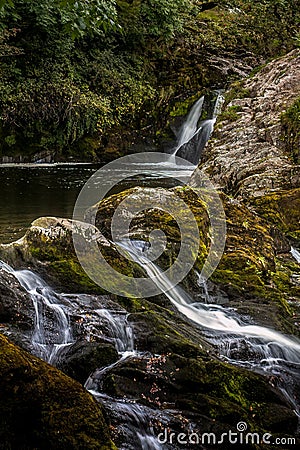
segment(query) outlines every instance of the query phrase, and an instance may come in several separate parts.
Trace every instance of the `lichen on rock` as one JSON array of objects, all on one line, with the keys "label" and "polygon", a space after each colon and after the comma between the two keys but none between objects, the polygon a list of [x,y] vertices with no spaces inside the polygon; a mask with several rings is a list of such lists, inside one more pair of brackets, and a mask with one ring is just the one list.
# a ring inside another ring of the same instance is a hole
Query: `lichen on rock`
[{"label": "lichen on rock", "polygon": [[212,180],[228,194],[241,198],[257,197],[275,190],[298,188],[300,180],[300,174],[299,167],[287,152],[282,131],[282,113],[292,107],[300,92],[300,52],[296,49],[285,56],[269,63],[253,76],[239,83],[238,87],[233,87],[231,92],[227,93],[228,101],[217,123],[216,130],[205,150],[199,166],[208,173]]}]

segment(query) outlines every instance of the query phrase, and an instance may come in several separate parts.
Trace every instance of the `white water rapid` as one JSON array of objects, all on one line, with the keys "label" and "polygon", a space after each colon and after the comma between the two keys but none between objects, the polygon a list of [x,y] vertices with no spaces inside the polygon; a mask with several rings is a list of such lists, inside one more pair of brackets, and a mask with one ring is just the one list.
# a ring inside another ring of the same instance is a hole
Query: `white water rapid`
[{"label": "white water rapid", "polygon": [[[297,338],[284,335],[271,329],[260,326],[246,324],[234,311],[215,304],[207,304],[196,302],[179,286],[173,287],[170,281],[158,266],[143,256],[140,242],[124,241],[120,245],[127,251],[129,256],[144,269],[146,273],[167,297],[180,313],[200,327],[209,340],[219,348],[220,354],[229,361],[234,364],[265,373],[278,376],[278,386],[294,408],[295,413],[300,417],[299,405],[300,371],[300,342]],[[248,354],[246,359],[241,357],[242,352]],[[296,388],[292,383],[297,383]]]},{"label": "white water rapid", "polygon": [[67,312],[65,311],[63,297],[52,290],[41,277],[29,270],[15,270],[10,266],[2,261],[0,261],[0,268],[11,274],[17,279],[19,283],[28,293],[32,300],[35,312],[35,325],[32,336],[32,344],[35,354],[46,361],[52,364],[56,361],[61,350],[74,342]]}]

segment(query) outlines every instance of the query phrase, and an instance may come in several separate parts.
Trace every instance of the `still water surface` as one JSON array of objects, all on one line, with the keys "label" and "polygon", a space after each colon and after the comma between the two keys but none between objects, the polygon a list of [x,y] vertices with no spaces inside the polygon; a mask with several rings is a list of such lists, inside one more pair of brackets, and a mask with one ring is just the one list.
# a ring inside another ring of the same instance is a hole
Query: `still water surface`
[{"label": "still water surface", "polygon": [[[74,206],[78,195],[85,182],[101,167],[89,164],[65,165],[48,165],[0,165],[0,243],[7,243],[12,242],[23,236],[26,230],[35,219],[44,216],[52,216],[68,218],[72,218]],[[131,177],[114,186],[107,195],[115,193],[134,186],[154,186],[172,187],[181,183],[171,178],[175,172],[184,178],[190,171],[190,167],[186,172],[181,166],[156,168],[150,165],[144,174],[140,174],[140,167],[126,167],[118,169],[125,174],[130,169]],[[108,171],[100,172],[98,182],[104,185],[113,181],[113,177]]]},{"label": "still water surface", "polygon": [[50,166],[47,165],[43,166],[0,166],[0,242],[11,242],[22,236],[32,221],[41,216],[54,216],[70,218],[72,217],[74,203],[83,185],[92,174],[97,170],[97,166],[87,165],[74,165]]}]

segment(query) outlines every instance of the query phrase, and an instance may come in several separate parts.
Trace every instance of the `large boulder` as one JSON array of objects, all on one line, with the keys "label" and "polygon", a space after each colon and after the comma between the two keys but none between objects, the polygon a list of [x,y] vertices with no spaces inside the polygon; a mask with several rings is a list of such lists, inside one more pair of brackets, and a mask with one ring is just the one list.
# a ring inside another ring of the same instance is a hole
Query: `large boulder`
[{"label": "large boulder", "polygon": [[[13,243],[0,245],[0,257],[16,268],[25,268],[29,267],[37,270],[53,287],[70,292],[78,292],[107,293],[99,285],[93,282],[82,268],[79,262],[75,251],[72,236],[73,232],[81,239],[83,247],[86,242],[85,240],[87,227],[82,223],[68,219],[52,217],[42,217],[34,221],[25,233],[24,237]],[[139,272],[140,270],[137,264],[129,262],[119,253],[114,244],[104,238],[97,239],[97,244],[107,260],[117,269],[124,270],[128,276],[132,276],[135,272]],[[107,279],[114,285],[115,280],[108,275]],[[97,254],[88,254],[88,258],[97,258]],[[88,232],[97,232],[93,227],[88,227]]]},{"label": "large boulder", "polygon": [[[299,268],[292,260],[289,254],[290,244],[281,232],[274,225],[261,218],[241,201],[220,194],[226,217],[227,230],[225,250],[218,266],[212,276],[209,286],[209,293],[211,298],[216,298],[215,291],[223,292],[221,303],[226,299],[230,298],[230,305],[235,307],[244,315],[251,316],[260,324],[287,332],[297,332],[294,326],[293,308],[294,298],[299,296],[299,288],[292,283],[292,276],[294,272],[298,273]],[[198,255],[194,268],[200,272],[207,257],[210,244],[209,231],[209,220],[205,204],[195,193],[194,189],[177,187],[168,191],[158,188],[134,188],[112,196],[104,200],[91,209],[94,214],[96,209],[96,225],[105,235],[109,240],[111,236],[111,220],[116,209],[127,196],[131,196],[136,205],[142,203],[145,195],[155,195],[160,198],[162,208],[171,201],[172,195],[176,195],[187,204],[196,219],[199,232],[200,243]],[[176,259],[181,245],[180,231],[176,222],[172,216],[154,208],[150,210],[142,211],[133,218],[128,236],[133,239],[147,241],[151,232],[156,229],[161,229],[167,237],[166,251],[159,257],[158,264],[164,269],[168,268]],[[199,298],[199,281],[193,270],[183,281],[184,286],[195,298]],[[125,217],[130,214],[130,203],[124,203],[122,213]],[[190,240],[195,238],[191,230]],[[279,261],[282,254],[286,257]]]},{"label": "large boulder", "polygon": [[[282,433],[286,430],[293,434],[297,426],[297,420],[292,410],[274,385],[274,377],[266,378],[220,361],[215,349],[203,340],[203,331],[179,313],[166,297],[160,296],[147,299],[139,299],[129,296],[122,297],[112,296],[116,306],[110,305],[115,311],[117,303],[129,313],[128,320],[135,333],[135,347],[141,354],[113,366],[111,370],[105,371],[98,385],[106,394],[153,408],[175,408],[184,419],[184,423],[196,423],[200,430],[224,430],[225,423],[233,426],[242,418],[250,425],[252,430],[265,430]],[[296,298],[298,291],[291,284],[290,277],[297,267],[292,261],[280,260],[281,254],[289,249],[279,235],[274,239],[272,232],[274,225],[267,222],[238,200],[221,195],[227,219],[227,240],[224,254],[208,288],[245,316],[252,316],[258,323],[293,333],[293,322],[292,295]],[[55,285],[68,287],[68,277],[73,290],[87,289],[91,294],[99,293],[99,287],[88,280],[75,256],[71,234],[72,222],[54,218],[42,218],[35,222],[22,240],[1,248],[2,258],[16,262],[18,258],[22,265],[30,264],[40,271],[49,272]],[[191,189],[178,187],[170,191],[157,189],[137,188],[110,197],[86,213],[96,212],[96,225],[104,235],[102,239],[112,258],[116,258],[115,264],[134,275],[135,266],[130,261],[127,268],[111,242],[110,226],[112,216],[126,195],[133,194],[135,203],[142,202],[145,194],[156,195],[162,202],[177,194],[188,206],[195,216],[199,230],[200,246],[195,268],[200,271],[208,252],[210,242],[208,217],[205,204]],[[132,221],[129,237],[147,243],[150,231],[163,227],[168,241],[165,253],[159,258],[163,268],[172,263],[177,256],[180,245],[180,233],[175,219],[161,210],[141,211]],[[87,350],[79,344],[66,360],[64,370],[82,381],[86,375],[84,364],[79,355],[95,358],[88,370],[95,366],[114,362],[116,354],[110,345],[110,357],[104,361],[101,349],[103,342],[98,342]],[[86,328],[92,319],[92,312],[84,313],[83,303],[92,301],[95,311],[99,308],[100,296],[92,295],[93,299],[85,297],[74,311],[74,320]],[[192,271],[183,284],[194,298],[200,300],[196,272]],[[97,385],[97,370],[92,379]],[[113,424],[113,413],[108,412]],[[246,350],[241,350],[247,360]],[[238,352],[237,360],[243,356]],[[119,424],[122,429],[123,416]],[[126,207],[123,213],[127,215]]]},{"label": "large boulder", "polygon": [[1,394],[0,417],[0,430],[1,448],[23,448],[72,449],[77,448],[106,450],[115,448],[110,439],[107,425],[102,415],[100,407],[81,385],[49,365],[17,347],[0,334],[0,382]]},{"label": "large boulder", "polygon": [[118,360],[118,354],[114,346],[109,344],[102,344],[94,342],[78,341],[70,346],[64,354],[60,354],[60,360],[57,365],[58,368],[74,379],[75,379],[84,384],[91,373],[97,369],[110,365]]},{"label": "large boulder", "polygon": [[[175,414],[181,418],[178,432],[187,432],[192,421],[194,430],[198,433],[208,430],[217,434],[225,430],[235,428],[238,422],[245,421],[248,425],[248,429],[263,434],[266,430],[274,435],[294,435],[297,427],[297,417],[285,402],[283,398],[272,385],[272,380],[245,370],[237,368],[213,359],[209,356],[198,358],[169,353],[123,361],[101,377],[101,385],[106,392],[112,396],[119,398],[126,398],[128,402],[134,401],[153,409],[161,408],[167,413]],[[152,422],[157,434],[161,424]],[[171,422],[169,426],[172,431],[175,424]]]},{"label": "large boulder", "polygon": [[[299,268],[288,255],[289,245],[284,236],[274,231],[274,224],[270,224],[241,202],[221,195],[227,222],[227,233],[225,250],[218,267],[212,275],[212,290],[221,289],[230,300],[233,306],[238,308],[241,313],[252,316],[260,324],[291,333],[296,332],[294,325],[293,306],[299,295],[299,287],[294,285],[292,277],[293,273],[298,273]],[[22,239],[14,243],[0,246],[1,257],[16,264],[30,264],[46,276],[53,286],[77,292],[104,293],[103,289],[90,280],[80,265],[74,250],[72,239],[72,220],[49,218],[42,218],[35,221]],[[193,189],[177,187],[168,192],[164,189],[136,188],[114,195],[94,206],[96,210],[96,225],[103,234],[100,243],[101,249],[109,252],[109,262],[121,272],[131,276],[139,276],[141,272],[136,263],[124,258],[111,241],[111,220],[115,210],[126,196],[131,195],[135,204],[142,203],[145,195],[156,195],[163,204],[171,201],[174,194],[184,201],[195,217],[199,231],[200,245],[195,267],[200,272],[209,250],[210,240],[209,220],[204,202],[198,198]],[[152,210],[142,211],[132,219],[129,238],[147,242],[150,232],[156,229],[163,229],[167,237],[166,249],[157,262],[164,270],[173,263],[179,252],[181,243],[180,231],[176,222],[172,216],[155,208]],[[191,271],[183,282],[184,287],[198,299],[199,293],[199,285],[195,272]],[[128,310],[133,302],[130,292],[127,297],[117,300]],[[159,298],[154,297],[151,301],[164,307],[170,307],[168,300],[163,296]],[[126,207],[122,213],[126,216],[127,212]],[[191,239],[195,238],[191,230]],[[216,295],[211,291],[212,297]]]}]

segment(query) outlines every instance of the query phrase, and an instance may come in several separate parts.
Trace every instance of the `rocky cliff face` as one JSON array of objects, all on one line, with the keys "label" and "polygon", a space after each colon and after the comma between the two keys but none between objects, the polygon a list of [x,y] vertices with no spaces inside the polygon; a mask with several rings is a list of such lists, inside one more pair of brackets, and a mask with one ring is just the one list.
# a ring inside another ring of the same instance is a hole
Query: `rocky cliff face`
[{"label": "rocky cliff face", "polygon": [[199,167],[206,171],[214,182],[229,194],[241,198],[245,198],[261,196],[270,191],[298,187],[300,182],[300,174],[299,165],[295,164],[285,145],[282,123],[282,114],[296,101],[300,94],[300,50],[294,50],[283,58],[273,61],[267,65],[254,76],[235,86],[227,95],[226,107],[220,117],[214,135],[206,149]]}]

